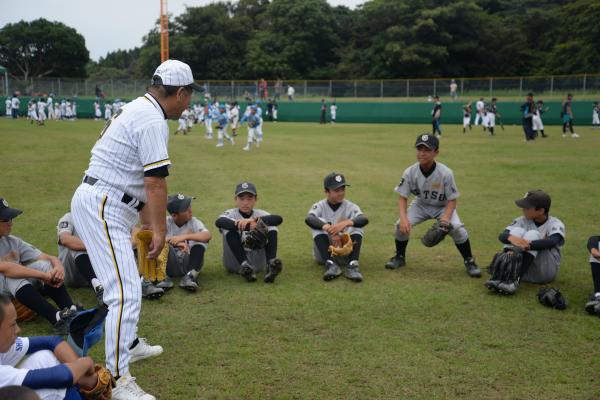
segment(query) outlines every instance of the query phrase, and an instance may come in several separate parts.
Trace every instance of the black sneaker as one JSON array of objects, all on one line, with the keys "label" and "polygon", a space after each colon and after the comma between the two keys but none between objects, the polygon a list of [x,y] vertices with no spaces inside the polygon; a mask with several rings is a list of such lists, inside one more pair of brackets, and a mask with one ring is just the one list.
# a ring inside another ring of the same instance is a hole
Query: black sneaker
[{"label": "black sneaker", "polygon": [[241,264],[240,275],[245,278],[247,282],[254,282],[257,280],[255,271],[255,267],[250,264],[246,261],[245,261]]},{"label": "black sneaker", "polygon": [[342,271],[340,267],[334,262],[330,260],[329,259],[326,263],[326,265],[327,269],[322,278],[326,281],[330,281],[334,279],[339,277],[342,273]]},{"label": "black sneaker", "polygon": [[59,312],[59,318],[53,327],[54,333],[58,335],[64,336],[68,334],[68,330],[69,324],[74,317],[80,312],[75,309],[69,308],[65,308]]},{"label": "black sneaker", "polygon": [[591,293],[589,299],[590,300],[586,303],[585,308],[586,312],[587,312],[592,315],[600,315],[600,296],[596,296],[596,293]]},{"label": "black sneaker", "polygon": [[405,258],[405,257],[401,255],[397,255],[393,257],[385,264],[385,269],[393,269],[391,270],[397,269],[406,265]]},{"label": "black sneaker", "polygon": [[267,283],[273,283],[278,274],[282,272],[283,264],[281,260],[277,258],[276,258],[272,260],[268,264],[267,268],[267,272],[264,277],[264,282]]},{"label": "black sneaker", "polygon": [[473,257],[470,257],[466,259],[465,258],[464,263],[467,272],[469,276],[476,278],[482,277],[481,276],[481,271],[475,261]]}]

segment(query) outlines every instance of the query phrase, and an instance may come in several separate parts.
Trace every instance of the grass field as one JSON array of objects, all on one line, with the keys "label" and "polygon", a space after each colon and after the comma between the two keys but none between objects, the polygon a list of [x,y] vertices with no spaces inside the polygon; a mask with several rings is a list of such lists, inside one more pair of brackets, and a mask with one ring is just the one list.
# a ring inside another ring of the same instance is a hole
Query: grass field
[{"label": "grass field", "polygon": [[[557,127],[548,127],[549,138],[525,145],[520,127],[508,127],[491,139],[477,128],[463,136],[461,126],[445,126],[438,160],[453,168],[460,193],[459,213],[471,237],[475,257],[485,267],[499,248],[498,234],[521,211],[512,203],[529,189],[543,188],[553,196],[552,214],[563,220],[568,231],[559,278],[554,284],[565,293],[571,304],[565,312],[542,307],[537,301],[538,286],[525,283],[515,297],[507,298],[488,293],[481,279],[469,279],[451,239],[430,250],[417,241],[429,224],[417,227],[407,251],[407,266],[399,271],[387,271],[382,266],[393,253],[393,225],[397,217],[395,187],[406,167],[415,161],[414,140],[428,125],[265,124],[265,143],[258,151],[242,152],[242,143],[217,149],[196,126],[191,135],[170,137],[170,153],[173,164],[168,182],[170,193],[180,191],[198,197],[193,204],[194,213],[215,233],[200,279],[202,290],[193,296],[176,288],[157,302],[144,301],[138,333],[166,349],[162,356],[133,364],[132,371],[143,388],[162,399],[399,399],[465,398],[470,399],[597,399],[600,395],[597,352],[600,347],[600,319],[587,315],[582,308],[592,287],[586,248],[587,236],[598,233],[599,166],[600,132],[578,127],[581,139],[562,138]],[[2,177],[0,195],[25,213],[15,220],[13,233],[49,253],[57,254],[55,226],[58,220],[68,209],[73,191],[80,182],[102,123],[90,121],[50,122],[45,128],[3,118],[0,122]],[[284,216],[279,243],[285,270],[274,285],[250,284],[226,273],[220,262],[222,244],[213,222],[222,211],[233,206],[233,189],[240,180],[252,180],[259,189],[259,207]],[[352,186],[346,191],[349,199],[359,204],[369,219],[360,262],[365,280],[359,285],[342,278],[328,283],[321,281],[322,269],[311,260],[311,236],[303,220],[311,204],[323,197],[322,178],[333,170],[344,173]],[[23,325],[23,335],[49,334],[48,324],[40,319]],[[91,289],[72,290],[73,297],[91,306],[94,299]],[[104,360],[102,343],[92,353],[95,359]]]}]

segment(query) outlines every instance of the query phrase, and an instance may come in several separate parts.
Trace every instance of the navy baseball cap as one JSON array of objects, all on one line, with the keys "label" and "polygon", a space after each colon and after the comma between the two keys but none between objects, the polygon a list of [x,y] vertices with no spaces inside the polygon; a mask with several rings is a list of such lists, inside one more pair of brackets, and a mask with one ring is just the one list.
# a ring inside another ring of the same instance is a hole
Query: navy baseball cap
[{"label": "navy baseball cap", "polygon": [[104,322],[108,312],[108,306],[104,304],[95,308],[82,311],[77,314],[69,324],[69,333],[67,338],[67,342],[75,352],[81,357],[86,356],[91,348],[102,339]]},{"label": "navy baseball cap", "polygon": [[244,193],[249,193],[255,196],[257,196],[257,192],[256,188],[254,184],[249,182],[242,182],[237,185],[235,191],[235,195],[236,197]]},{"label": "navy baseball cap", "polygon": [[7,202],[4,198],[0,198],[0,220],[11,220],[18,216],[18,215],[22,214],[22,211],[18,209],[10,208]]},{"label": "navy baseball cap", "polygon": [[439,141],[437,137],[428,133],[424,133],[426,134],[422,134],[418,135],[416,140],[415,147],[422,145],[426,146],[427,148],[435,150],[435,149],[439,149]]},{"label": "navy baseball cap", "polygon": [[334,190],[339,188],[343,186],[350,186],[346,181],[344,175],[334,172],[332,172],[324,178],[324,188],[328,190]]},{"label": "navy baseball cap", "polygon": [[523,198],[515,201],[516,205],[521,208],[549,209],[551,204],[551,199],[549,195],[542,190],[532,190],[527,192]]},{"label": "navy baseball cap", "polygon": [[176,194],[168,197],[167,208],[168,212],[172,214],[182,212],[186,210],[190,207],[191,202],[195,197],[186,196],[180,193]]}]

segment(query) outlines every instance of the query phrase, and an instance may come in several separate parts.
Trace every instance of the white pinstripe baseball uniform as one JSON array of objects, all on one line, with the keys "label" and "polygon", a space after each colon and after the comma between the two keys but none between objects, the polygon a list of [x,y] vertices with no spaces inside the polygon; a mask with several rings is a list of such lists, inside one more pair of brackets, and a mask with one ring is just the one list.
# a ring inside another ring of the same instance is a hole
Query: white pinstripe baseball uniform
[{"label": "white pinstripe baseball uniform", "polygon": [[137,265],[131,246],[131,230],[138,221],[138,212],[147,198],[144,186],[144,171],[170,165],[167,149],[169,132],[165,114],[160,104],[148,93],[121,108],[107,124],[94,148],[84,182],[77,189],[71,203],[72,216],[76,227],[85,245],[97,277],[104,285],[104,302],[110,307],[106,322],[105,348],[107,368],[114,374],[121,376],[128,373],[129,347],[136,337],[136,330],[141,304],[141,288]]}]

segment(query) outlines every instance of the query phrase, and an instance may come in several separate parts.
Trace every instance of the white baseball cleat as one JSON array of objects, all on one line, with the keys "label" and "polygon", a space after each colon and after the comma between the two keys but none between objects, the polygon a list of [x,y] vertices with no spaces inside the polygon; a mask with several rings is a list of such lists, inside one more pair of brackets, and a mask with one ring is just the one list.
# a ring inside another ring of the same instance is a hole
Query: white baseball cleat
[{"label": "white baseball cleat", "polygon": [[145,392],[135,381],[136,378],[131,376],[129,372],[119,378],[116,383],[116,387],[112,391],[112,400],[156,400],[155,397]]},{"label": "white baseball cleat", "polygon": [[580,136],[576,133],[574,133],[570,136],[573,138],[579,138]]},{"label": "white baseball cleat", "polygon": [[150,345],[144,337],[138,337],[138,344],[134,348],[130,350],[130,363],[133,363],[137,361],[151,357],[160,355],[163,351],[162,346],[158,345]]},{"label": "white baseball cleat", "polygon": [[222,147],[225,145],[223,143],[219,143],[215,146],[218,147]]},{"label": "white baseball cleat", "polygon": [[247,145],[242,149],[245,151],[249,151],[250,149],[251,148]]}]

